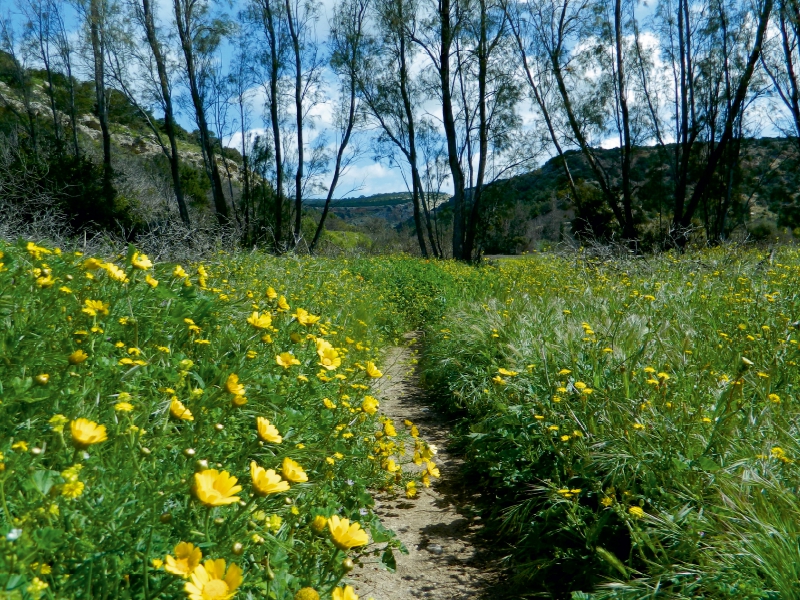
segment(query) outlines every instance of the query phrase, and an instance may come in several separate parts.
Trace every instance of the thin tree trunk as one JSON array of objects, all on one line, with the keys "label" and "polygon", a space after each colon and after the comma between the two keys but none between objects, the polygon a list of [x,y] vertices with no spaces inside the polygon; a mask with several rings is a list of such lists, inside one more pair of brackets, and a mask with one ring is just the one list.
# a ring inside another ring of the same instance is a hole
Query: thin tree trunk
[{"label": "thin tree trunk", "polygon": [[454,187],[453,206],[453,258],[461,260],[470,258],[463,255],[465,228],[464,216],[465,202],[464,177],[459,158],[457,143],[457,133],[452,103],[450,84],[450,54],[453,38],[453,33],[451,21],[451,0],[440,0],[439,9],[439,16],[441,28],[441,37],[439,75],[442,98],[443,124],[445,133],[449,164]]},{"label": "thin tree trunk", "polygon": [[165,129],[170,146],[169,161],[173,187],[181,219],[186,226],[190,226],[190,220],[180,177],[180,168],[173,108],[170,87],[164,59],[159,42],[156,36],[156,30],[150,0],[142,0],[144,22],[146,37],[155,61],[164,108]]},{"label": "thin tree trunk", "polygon": [[[763,42],[774,0],[766,0],[760,15],[754,45],[751,51],[744,71],[739,82],[731,107],[726,118],[722,137],[711,153],[706,164],[695,186],[685,211],[681,214],[676,211],[674,215],[675,227],[684,230],[690,225],[693,216],[711,180],[723,153],[733,136],[733,128],[743,106],[756,63],[759,59]],[[679,245],[684,245],[688,240],[684,234],[679,241]]]},{"label": "thin tree trunk", "polygon": [[182,6],[181,0],[174,0],[174,6],[178,32],[187,68],[187,78],[203,149],[206,159],[206,169],[211,183],[213,200],[218,222],[221,226],[229,222],[229,212],[226,200],[224,196],[220,174],[209,132],[203,102],[197,82],[193,43],[190,30],[193,4],[188,2]]},{"label": "thin tree trunk", "polygon": [[279,104],[278,87],[280,72],[280,65],[278,53],[278,41],[275,29],[274,17],[269,0],[262,0],[264,9],[264,23],[270,51],[269,109],[275,156],[276,182],[274,214],[275,221],[274,246],[276,254],[281,252],[283,205],[283,169],[282,144],[279,117]]},{"label": "thin tree trunk", "polygon": [[302,60],[299,36],[291,9],[291,0],[285,0],[287,15],[287,20],[295,58],[295,85],[294,96],[296,115],[298,161],[295,177],[295,219],[293,236],[294,240],[294,246],[298,245],[302,236],[301,226],[302,216],[302,189],[304,166],[303,115],[302,96]]},{"label": "thin tree trunk", "polygon": [[618,92],[623,129],[623,138],[621,172],[623,199],[623,208],[625,220],[623,228],[623,235],[626,240],[633,241],[638,238],[634,225],[632,211],[631,166],[631,146],[630,119],[626,93],[626,86],[622,50],[623,39],[622,35],[622,0],[616,0],[615,5],[614,23],[615,39],[616,69]]},{"label": "thin tree trunk", "polygon": [[114,191],[112,185],[111,142],[108,122],[107,101],[105,90],[104,63],[105,59],[104,42],[103,38],[104,34],[103,26],[105,16],[101,14],[101,0],[90,0],[90,32],[93,55],[95,92],[97,105],[98,118],[101,130],[103,150],[103,192],[106,202],[110,205],[114,199]]},{"label": "thin tree trunk", "polygon": [[479,142],[479,160],[476,184],[473,190],[473,200],[467,224],[463,254],[464,260],[473,260],[476,231],[481,209],[480,204],[484,187],[485,171],[488,149],[488,134],[489,126],[486,103],[487,91],[486,83],[488,68],[487,15],[486,0],[480,0],[480,29],[478,53],[478,62]]}]

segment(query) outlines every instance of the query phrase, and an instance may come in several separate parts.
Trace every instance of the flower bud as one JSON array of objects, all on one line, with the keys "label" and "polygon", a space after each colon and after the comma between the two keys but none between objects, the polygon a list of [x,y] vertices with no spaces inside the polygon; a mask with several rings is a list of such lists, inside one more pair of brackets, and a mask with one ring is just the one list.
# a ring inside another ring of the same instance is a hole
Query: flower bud
[{"label": "flower bud", "polygon": [[355,567],[353,560],[348,557],[342,562],[342,566],[345,572],[348,573],[352,571]]},{"label": "flower bud", "polygon": [[204,459],[201,459],[196,461],[195,466],[195,471],[198,472],[209,469],[209,465],[208,461]]},{"label": "flower bud", "polygon": [[142,447],[141,449],[140,447],[140,453],[145,456],[149,456],[151,454],[151,450],[150,449],[146,447]]},{"label": "flower bud", "polygon": [[43,373],[38,375],[37,375],[33,378],[36,384],[43,386],[47,385],[49,381],[49,374]]},{"label": "flower bud", "polygon": [[239,542],[235,542],[232,546],[232,553],[237,556],[239,556],[243,554],[244,550],[244,545]]},{"label": "flower bud", "polygon": [[172,518],[172,517],[171,513],[167,512],[161,514],[159,518],[160,522],[165,524],[170,522]]},{"label": "flower bud", "polygon": [[196,453],[195,449],[191,448],[186,448],[183,452],[184,455],[189,458],[193,457]]},{"label": "flower bud", "polygon": [[215,426],[215,430],[219,432],[223,431],[224,429],[224,425],[221,423],[217,423]]},{"label": "flower bud", "polygon": [[310,525],[311,528],[315,533],[320,534],[323,532],[327,524],[327,519],[321,515],[317,515],[312,521]]}]

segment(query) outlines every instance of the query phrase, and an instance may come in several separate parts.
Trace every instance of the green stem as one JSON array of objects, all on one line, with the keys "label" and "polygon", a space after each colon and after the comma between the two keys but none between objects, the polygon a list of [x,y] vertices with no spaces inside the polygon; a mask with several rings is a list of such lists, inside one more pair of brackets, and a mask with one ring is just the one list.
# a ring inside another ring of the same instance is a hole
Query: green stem
[{"label": "green stem", "polygon": [[5,476],[0,481],[0,499],[2,502],[2,506],[5,516],[6,520],[8,524],[12,524],[12,519],[10,511],[8,507],[5,495],[4,487],[5,481]]}]

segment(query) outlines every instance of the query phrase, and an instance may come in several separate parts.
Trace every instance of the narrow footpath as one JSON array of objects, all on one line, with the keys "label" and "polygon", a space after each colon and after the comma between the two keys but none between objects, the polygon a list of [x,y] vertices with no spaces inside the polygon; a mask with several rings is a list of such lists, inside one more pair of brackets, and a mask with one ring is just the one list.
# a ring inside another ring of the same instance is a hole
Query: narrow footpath
[{"label": "narrow footpath", "polygon": [[[474,543],[476,535],[482,526],[479,516],[471,504],[475,499],[459,480],[461,459],[448,452],[448,428],[441,418],[427,406],[419,386],[414,362],[416,352],[413,344],[406,347],[394,347],[388,352],[383,363],[384,377],[379,380],[374,393],[380,399],[380,413],[393,419],[398,426],[407,418],[419,427],[420,436],[438,449],[435,461],[442,476],[432,481],[430,489],[419,485],[417,498],[408,499],[403,495],[376,494],[376,512],[386,526],[394,531],[410,553],[406,555],[396,552],[397,570],[393,573],[386,570],[377,562],[368,562],[353,572],[357,594],[364,600],[407,600],[421,598],[440,600],[462,600],[492,597],[486,592],[494,577],[494,573]],[[414,339],[414,333],[405,335],[410,344]],[[412,462],[403,468],[415,468]]]}]

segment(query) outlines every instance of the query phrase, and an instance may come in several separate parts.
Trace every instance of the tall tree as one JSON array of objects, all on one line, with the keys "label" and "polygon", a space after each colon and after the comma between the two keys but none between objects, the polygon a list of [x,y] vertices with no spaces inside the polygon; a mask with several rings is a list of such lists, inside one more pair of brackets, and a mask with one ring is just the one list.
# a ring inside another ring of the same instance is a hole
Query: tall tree
[{"label": "tall tree", "polygon": [[[414,47],[411,41],[416,33],[416,3],[406,0],[379,0],[374,4],[378,36],[370,40],[370,50],[365,58],[359,76],[359,87],[369,113],[378,125],[380,133],[376,141],[379,155],[393,156],[395,150],[400,153],[408,164],[410,172],[413,214],[417,239],[422,257],[428,256],[422,217],[425,204],[424,189],[419,171],[417,144],[417,130],[419,126],[418,106],[421,100],[419,86],[415,84],[410,72],[410,64],[414,57]],[[438,253],[433,242],[431,227],[426,227],[434,256]]]},{"label": "tall tree", "polygon": [[169,144],[168,157],[174,192],[182,221],[189,227],[190,221],[180,176],[180,159],[178,150],[175,115],[172,97],[172,87],[167,66],[165,54],[155,20],[156,0],[142,0],[137,2],[135,14],[143,31],[154,62],[157,77],[159,94],[158,99],[164,114],[164,128]]},{"label": "tall tree", "polygon": [[[295,198],[294,211],[293,246],[297,246],[302,238],[301,222],[303,193],[314,172],[314,168],[307,164],[305,139],[306,117],[319,98],[320,73],[323,63],[315,38],[315,25],[319,15],[319,3],[315,0],[285,0],[285,17],[289,36],[294,79],[293,96],[295,119],[296,149],[296,165],[294,187]],[[307,166],[311,167],[306,173]]]},{"label": "tall tree", "polygon": [[211,186],[212,197],[218,221],[221,225],[229,222],[229,211],[222,184],[214,144],[211,135],[206,112],[207,108],[201,87],[201,75],[199,62],[205,59],[214,52],[225,32],[224,23],[210,17],[208,0],[172,0],[178,35],[183,56],[186,81],[189,89],[207,172]]},{"label": "tall tree", "polygon": [[54,14],[55,6],[53,0],[20,0],[19,6],[26,20],[25,27],[27,41],[34,50],[34,54],[44,68],[47,82],[46,91],[52,116],[53,131],[57,152],[62,153],[62,141],[61,120],[56,106],[55,91],[53,80],[54,70],[53,51],[52,47],[56,32],[56,27]]},{"label": "tall tree", "polygon": [[280,84],[285,71],[286,50],[285,33],[281,16],[284,4],[279,0],[253,0],[253,13],[263,30],[267,49],[260,57],[266,76],[263,85],[265,91],[269,122],[271,131],[275,180],[275,193],[273,214],[274,222],[273,238],[275,252],[281,252],[283,247],[284,181],[284,158],[281,120],[283,109]]},{"label": "tall tree", "polygon": [[[687,233],[695,213],[715,174],[719,165],[735,136],[735,131],[746,102],[751,81],[760,58],[773,6],[775,0],[756,0],[748,10],[754,17],[750,48],[744,52],[744,61],[741,69],[735,78],[730,81],[730,104],[724,107],[724,113],[721,118],[720,134],[702,167],[689,195],[687,185],[677,190],[673,218],[673,226],[676,232],[675,242],[681,247],[689,241]],[[681,101],[681,112],[679,116],[682,123],[689,120],[688,114],[695,106],[687,101]],[[691,77],[687,66],[681,79]],[[684,35],[691,29],[684,29]],[[688,203],[684,201],[688,194]]]},{"label": "tall tree", "polygon": [[330,65],[340,81],[339,104],[337,119],[339,141],[334,163],[333,171],[322,213],[309,249],[313,253],[321,236],[329,210],[331,201],[343,170],[347,165],[348,160],[345,154],[348,148],[359,113],[357,94],[359,70],[365,59],[365,24],[369,0],[343,0],[335,6],[330,37],[331,50]]},{"label": "tall tree", "polygon": [[445,136],[448,160],[454,190],[453,199],[453,222],[452,255],[454,259],[469,260],[471,257],[464,254],[464,242],[467,223],[466,218],[465,178],[459,150],[459,134],[457,126],[453,89],[454,82],[451,62],[455,51],[455,45],[461,29],[460,14],[457,4],[460,0],[436,0],[426,5],[426,12],[423,16],[424,27],[409,31],[412,40],[420,46],[427,55],[435,75],[438,100],[441,104],[442,116],[442,125]]}]

